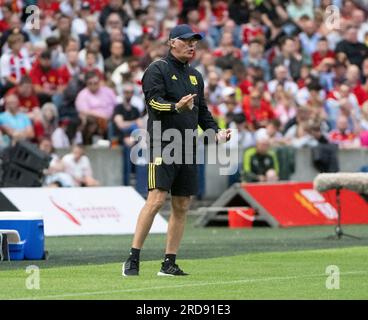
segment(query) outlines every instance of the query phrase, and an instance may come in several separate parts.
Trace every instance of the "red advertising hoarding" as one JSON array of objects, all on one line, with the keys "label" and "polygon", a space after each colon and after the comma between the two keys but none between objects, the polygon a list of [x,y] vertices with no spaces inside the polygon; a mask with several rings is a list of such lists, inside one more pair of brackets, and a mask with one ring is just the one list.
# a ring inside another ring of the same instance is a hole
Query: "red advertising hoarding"
[{"label": "red advertising hoarding", "polygon": [[[333,190],[321,193],[314,189],[312,182],[286,182],[288,183],[262,184],[242,184],[242,189],[256,201],[258,205],[278,222],[280,227],[304,226],[313,225],[334,225],[337,221],[337,211],[336,192]],[[368,202],[362,198],[359,194],[348,190],[341,190],[340,196],[341,210],[341,220],[342,224],[368,224]]]}]

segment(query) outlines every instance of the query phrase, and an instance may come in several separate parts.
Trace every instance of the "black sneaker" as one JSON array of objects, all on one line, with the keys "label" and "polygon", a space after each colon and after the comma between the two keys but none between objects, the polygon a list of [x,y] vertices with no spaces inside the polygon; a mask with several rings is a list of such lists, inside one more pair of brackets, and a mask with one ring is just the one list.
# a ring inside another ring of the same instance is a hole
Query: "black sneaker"
[{"label": "black sneaker", "polygon": [[139,274],[139,260],[133,259],[130,256],[124,263],[122,267],[122,275],[125,276],[138,276]]},{"label": "black sneaker", "polygon": [[162,262],[162,266],[160,271],[156,274],[159,276],[182,276],[189,275],[186,273],[182,271],[177,264],[174,264],[168,261],[164,262]]}]

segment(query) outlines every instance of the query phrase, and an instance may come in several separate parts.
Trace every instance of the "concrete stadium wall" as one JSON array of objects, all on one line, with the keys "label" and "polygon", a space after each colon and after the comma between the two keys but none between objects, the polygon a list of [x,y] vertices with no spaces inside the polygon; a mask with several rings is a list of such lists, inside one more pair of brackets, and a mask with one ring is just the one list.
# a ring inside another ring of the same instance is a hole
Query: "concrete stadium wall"
[{"label": "concrete stadium wall", "polygon": [[[104,186],[117,186],[122,184],[122,157],[120,148],[114,149],[108,149],[87,147],[86,152],[90,159],[95,176]],[[220,166],[217,164],[207,164],[205,171],[205,199],[215,199],[221,195],[228,187],[228,183],[229,179],[227,175],[220,175]],[[297,181],[312,181],[318,173],[311,164],[311,150],[306,148],[296,151],[295,167],[295,171],[291,176],[290,180]],[[339,154],[340,170],[346,172],[356,172],[363,166],[368,164],[368,149],[340,150]],[[215,150],[209,150],[207,157],[214,162],[216,155]],[[231,161],[234,162],[242,155],[231,154]],[[62,155],[68,152],[68,150],[58,150],[57,154]]]},{"label": "concrete stadium wall", "polygon": [[[119,147],[115,149],[101,148],[86,147],[86,155],[89,157],[95,178],[100,181],[102,186],[122,186],[122,162],[123,164],[121,148]],[[60,157],[71,151],[68,149],[58,149],[56,153],[57,153]]]},{"label": "concrete stadium wall", "polygon": [[[312,181],[319,172],[312,166],[312,157],[311,150],[308,148],[298,149],[295,155],[295,172],[290,176],[290,180],[295,181]],[[345,172],[356,172],[363,166],[368,164],[368,149],[353,149],[349,150],[340,150],[338,155],[339,159],[340,171]],[[221,195],[228,187],[228,176],[219,176],[219,165],[210,165],[206,167],[206,188],[205,197],[208,199],[215,199]],[[215,155],[207,155],[211,157]]]}]

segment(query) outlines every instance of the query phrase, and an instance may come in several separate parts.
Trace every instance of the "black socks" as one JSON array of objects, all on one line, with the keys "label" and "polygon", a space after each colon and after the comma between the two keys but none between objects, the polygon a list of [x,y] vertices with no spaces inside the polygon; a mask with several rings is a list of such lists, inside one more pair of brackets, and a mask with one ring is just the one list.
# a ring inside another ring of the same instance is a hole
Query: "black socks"
[{"label": "black socks", "polygon": [[[132,247],[130,251],[130,258],[134,260],[138,260],[139,262],[140,257],[140,253],[141,249],[137,249]],[[176,258],[176,254],[165,254],[164,262],[170,262],[171,264],[175,264]]]},{"label": "black socks", "polygon": [[131,247],[130,253],[130,257],[135,260],[139,260],[140,256],[140,251],[141,251],[140,249],[132,248]]},{"label": "black socks", "polygon": [[176,254],[165,254],[164,262],[165,262],[169,261],[171,264],[175,264],[176,256]]}]

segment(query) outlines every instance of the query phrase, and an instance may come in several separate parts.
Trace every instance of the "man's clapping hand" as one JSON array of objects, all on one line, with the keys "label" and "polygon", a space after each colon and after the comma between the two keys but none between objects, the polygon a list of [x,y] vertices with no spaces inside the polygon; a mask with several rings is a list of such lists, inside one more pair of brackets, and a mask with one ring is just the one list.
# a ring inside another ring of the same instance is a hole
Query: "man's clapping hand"
[{"label": "man's clapping hand", "polygon": [[194,106],[194,98],[198,95],[196,94],[190,94],[181,98],[181,99],[175,106],[176,109],[179,113],[184,111],[187,110],[192,110]]}]

